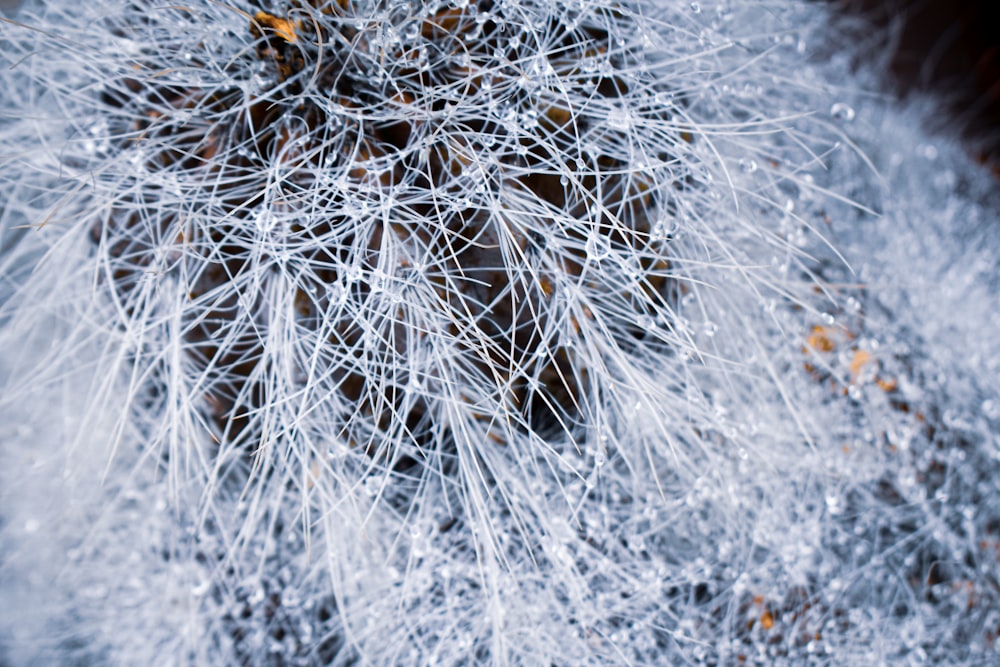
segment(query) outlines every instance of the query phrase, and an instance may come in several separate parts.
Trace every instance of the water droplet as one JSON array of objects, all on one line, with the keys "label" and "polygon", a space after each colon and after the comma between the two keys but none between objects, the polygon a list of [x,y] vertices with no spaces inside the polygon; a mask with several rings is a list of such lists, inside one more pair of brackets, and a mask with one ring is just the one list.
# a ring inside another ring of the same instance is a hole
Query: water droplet
[{"label": "water droplet", "polygon": [[920,156],[929,161],[934,161],[938,158],[939,152],[936,146],[932,144],[922,144],[918,146],[917,150]]},{"label": "water droplet", "polygon": [[617,130],[624,131],[628,130],[631,126],[632,122],[631,114],[628,110],[620,108],[616,108],[609,111],[607,115],[607,122],[610,127]]},{"label": "water droplet", "polygon": [[370,286],[372,293],[380,293],[385,291],[389,282],[389,278],[383,270],[377,268],[372,271],[370,281]]},{"label": "water droplet", "polygon": [[332,283],[328,289],[328,295],[331,303],[336,305],[341,306],[347,301],[347,292],[343,286],[339,283]]},{"label": "water droplet", "polygon": [[255,219],[255,223],[258,230],[262,233],[267,233],[274,227],[274,217],[268,208],[264,206],[258,213]]},{"label": "water droplet", "polygon": [[426,70],[429,66],[429,60],[427,47],[421,44],[417,49],[416,67],[420,70]]},{"label": "water droplet", "polygon": [[595,233],[591,233],[586,241],[585,248],[588,258],[595,261],[599,261],[605,258],[610,254],[611,250],[609,242],[604,238]]},{"label": "water droplet", "polygon": [[345,278],[351,283],[359,281],[363,275],[363,270],[358,262],[355,262],[348,266],[345,272]]},{"label": "water droplet", "polygon": [[758,164],[755,160],[751,159],[740,159],[739,164],[740,170],[745,173],[755,173],[758,169]]},{"label": "water droplet", "polygon": [[677,230],[673,223],[673,219],[666,215],[663,216],[655,223],[650,231],[650,237],[653,242],[665,242],[670,240]]},{"label": "water droplet", "polygon": [[831,115],[835,120],[847,123],[851,122],[855,116],[855,110],[850,106],[845,103],[839,103],[839,102],[832,105],[830,112]]},{"label": "water droplet", "polygon": [[696,14],[702,13],[701,12],[701,6],[699,2],[691,2],[689,6],[691,11]]}]

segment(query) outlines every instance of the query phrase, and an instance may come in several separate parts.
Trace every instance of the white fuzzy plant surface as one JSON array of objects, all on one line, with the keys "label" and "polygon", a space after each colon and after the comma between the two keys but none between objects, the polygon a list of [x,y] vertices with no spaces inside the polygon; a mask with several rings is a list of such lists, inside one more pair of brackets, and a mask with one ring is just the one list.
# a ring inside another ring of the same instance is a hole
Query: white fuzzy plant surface
[{"label": "white fuzzy plant surface", "polygon": [[825,7],[798,1],[295,0],[158,2],[154,0],[32,0],[0,28],[0,665],[347,665],[990,664],[1000,660],[1000,319],[998,187],[954,142],[922,133],[920,109],[896,109],[864,73],[850,72]]}]

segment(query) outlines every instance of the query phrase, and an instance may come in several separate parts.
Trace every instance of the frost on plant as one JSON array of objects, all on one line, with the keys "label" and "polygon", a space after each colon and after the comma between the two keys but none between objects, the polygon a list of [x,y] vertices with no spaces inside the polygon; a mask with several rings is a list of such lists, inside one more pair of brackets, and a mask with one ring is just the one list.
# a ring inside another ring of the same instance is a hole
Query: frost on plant
[{"label": "frost on plant", "polygon": [[[997,364],[996,348],[977,348],[977,363],[940,356],[958,335],[919,320],[927,298],[893,238],[920,238],[941,198],[965,219],[996,217],[985,188],[954,199],[955,180],[978,178],[954,151],[952,181],[923,187],[913,137],[878,117],[881,103],[852,91],[842,68],[810,58],[826,15],[800,3],[458,1],[101,2],[87,7],[55,0],[30,6],[3,29],[0,332],[4,378],[0,456],[0,588],[19,610],[0,612],[0,656],[19,663],[144,664],[640,664],[890,660],[975,661],[991,654],[1000,626],[996,605],[995,427],[999,409],[977,421],[966,413],[998,387],[974,378],[979,363]],[[929,270],[962,284],[991,268],[948,267],[959,247],[939,229],[940,244],[919,250]],[[981,320],[967,314],[962,336],[975,341]],[[968,297],[992,306],[994,289],[980,288]],[[910,236],[887,223],[894,215],[912,225]]]}]

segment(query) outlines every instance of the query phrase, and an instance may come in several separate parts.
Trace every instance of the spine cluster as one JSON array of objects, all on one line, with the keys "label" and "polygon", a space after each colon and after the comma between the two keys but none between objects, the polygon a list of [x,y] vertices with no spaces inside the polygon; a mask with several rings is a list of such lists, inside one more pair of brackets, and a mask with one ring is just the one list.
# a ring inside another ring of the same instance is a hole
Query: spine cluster
[{"label": "spine cluster", "polygon": [[972,278],[986,270],[948,265],[948,226],[991,215],[971,172],[928,167],[926,138],[859,91],[842,69],[809,54],[830,53],[825,10],[810,3],[646,0],[281,0],[158,4],[148,0],[40,1],[0,29],[0,274],[0,594],[23,613],[0,610],[0,663],[350,665],[861,664],[869,660],[988,661],[998,637],[996,419],[988,378],[968,379],[994,357],[985,337],[964,337],[977,362],[942,353],[958,337],[922,321],[921,278],[892,240],[906,237],[929,268],[992,305]]}]

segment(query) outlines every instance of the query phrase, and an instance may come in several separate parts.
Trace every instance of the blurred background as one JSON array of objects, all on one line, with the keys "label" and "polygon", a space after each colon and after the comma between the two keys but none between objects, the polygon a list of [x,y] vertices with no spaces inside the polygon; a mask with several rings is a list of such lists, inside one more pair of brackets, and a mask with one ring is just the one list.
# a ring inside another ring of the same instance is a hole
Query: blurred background
[{"label": "blurred background", "polygon": [[860,51],[867,54],[875,49],[890,54],[886,83],[902,98],[918,93],[930,92],[937,96],[943,107],[936,130],[956,132],[965,138],[974,156],[990,163],[1000,177],[1000,0],[831,0],[845,16],[860,18],[871,31],[856,38],[869,42]]}]

